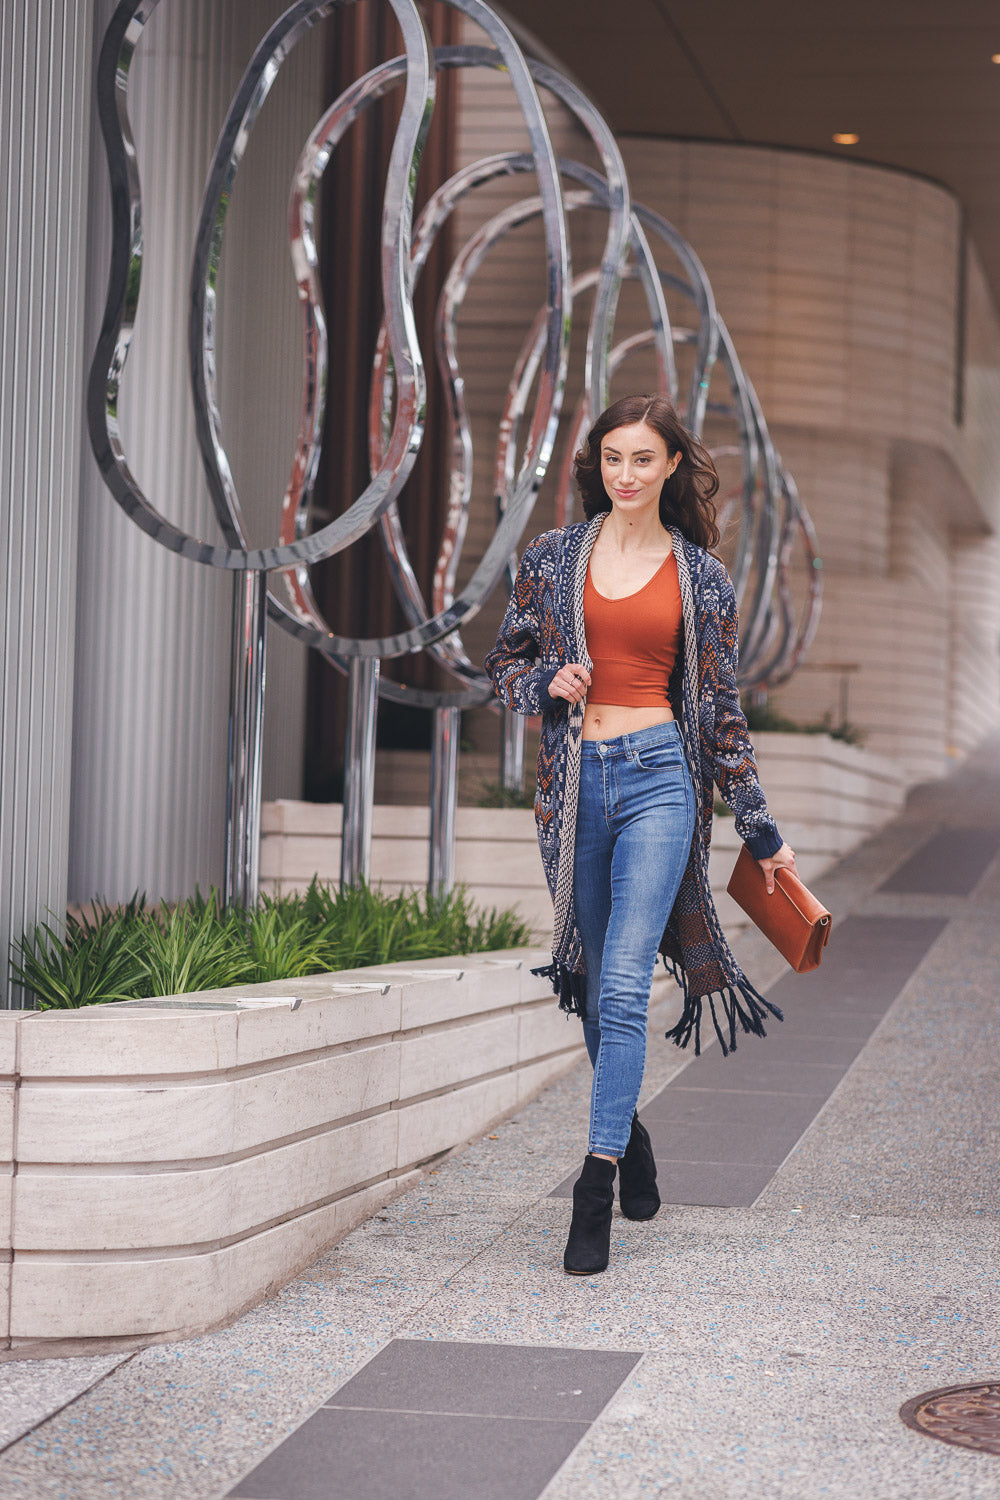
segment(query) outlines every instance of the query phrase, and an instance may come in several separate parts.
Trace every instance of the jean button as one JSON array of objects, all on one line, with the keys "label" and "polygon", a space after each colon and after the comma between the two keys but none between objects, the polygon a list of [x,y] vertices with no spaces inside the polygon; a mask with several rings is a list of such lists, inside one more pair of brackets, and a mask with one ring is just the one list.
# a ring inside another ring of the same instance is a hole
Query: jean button
[{"label": "jean button", "polygon": [[598,748],[599,754],[603,756],[607,754],[607,746],[603,743],[599,743]]}]

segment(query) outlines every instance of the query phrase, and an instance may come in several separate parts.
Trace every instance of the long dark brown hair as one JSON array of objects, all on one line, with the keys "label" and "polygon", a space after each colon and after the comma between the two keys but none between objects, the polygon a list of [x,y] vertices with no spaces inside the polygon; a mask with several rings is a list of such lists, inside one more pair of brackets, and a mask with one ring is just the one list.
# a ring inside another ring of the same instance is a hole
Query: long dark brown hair
[{"label": "long dark brown hair", "polygon": [[581,494],[584,513],[588,520],[613,508],[601,476],[601,449],[604,436],[618,428],[645,422],[664,439],[670,458],[680,452],[680,460],[671,476],[664,482],[659,501],[659,518],[665,528],[676,527],[694,544],[712,551],[720,541],[713,498],[719,489],[719,478],[710,454],[682,425],[670,400],[661,394],[625,396],[612,404],[596,420],[574,458],[574,475]]}]

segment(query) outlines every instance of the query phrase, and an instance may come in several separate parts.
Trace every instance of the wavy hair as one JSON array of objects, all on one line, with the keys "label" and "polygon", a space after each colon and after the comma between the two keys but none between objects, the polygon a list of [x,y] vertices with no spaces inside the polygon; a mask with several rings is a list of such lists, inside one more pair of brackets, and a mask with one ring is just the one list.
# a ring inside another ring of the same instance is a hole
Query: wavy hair
[{"label": "wavy hair", "polygon": [[604,436],[615,429],[644,422],[663,438],[670,458],[680,451],[681,458],[670,478],[665,481],[659,497],[659,517],[664,528],[677,527],[688,540],[710,551],[716,547],[720,539],[713,499],[719,488],[719,477],[709,452],[683,426],[671,401],[661,394],[625,396],[612,404],[595,420],[581,448],[574,454],[573,471],[587,520],[612,509],[612,501],[605,488],[601,472],[601,449]]}]

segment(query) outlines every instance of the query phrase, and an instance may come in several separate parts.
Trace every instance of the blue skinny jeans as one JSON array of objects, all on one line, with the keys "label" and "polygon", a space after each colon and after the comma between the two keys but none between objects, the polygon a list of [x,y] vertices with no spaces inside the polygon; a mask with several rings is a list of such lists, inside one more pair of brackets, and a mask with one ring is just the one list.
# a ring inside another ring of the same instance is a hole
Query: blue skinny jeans
[{"label": "blue skinny jeans", "polygon": [[574,866],[574,897],[587,974],[584,1036],[594,1070],[588,1151],[621,1158],[627,1145],[644,1070],[649,996],[658,947],[688,860],[695,818],[694,795],[677,724],[672,721],[606,741],[583,741]]}]

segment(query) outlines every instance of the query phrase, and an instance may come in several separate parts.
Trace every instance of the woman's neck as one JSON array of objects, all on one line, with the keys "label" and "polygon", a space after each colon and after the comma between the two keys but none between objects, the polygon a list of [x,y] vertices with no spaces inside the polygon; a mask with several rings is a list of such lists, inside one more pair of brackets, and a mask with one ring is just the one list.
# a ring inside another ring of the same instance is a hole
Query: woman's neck
[{"label": "woman's neck", "polygon": [[671,544],[671,534],[661,523],[657,511],[645,517],[625,518],[613,509],[607,514],[600,533],[602,542],[620,552],[636,552],[662,549]]}]

